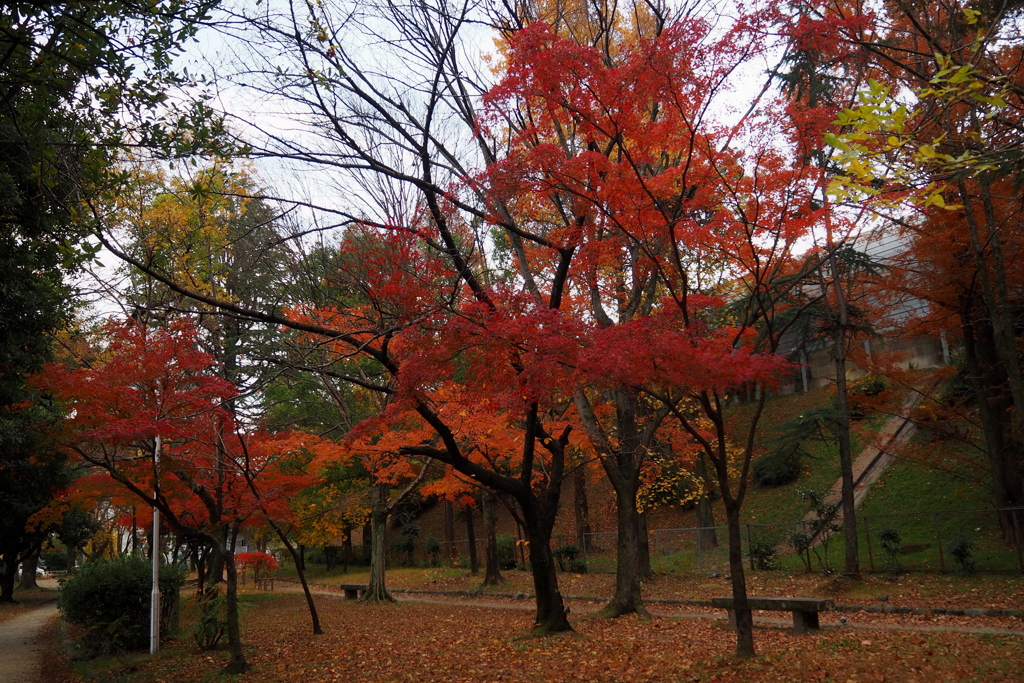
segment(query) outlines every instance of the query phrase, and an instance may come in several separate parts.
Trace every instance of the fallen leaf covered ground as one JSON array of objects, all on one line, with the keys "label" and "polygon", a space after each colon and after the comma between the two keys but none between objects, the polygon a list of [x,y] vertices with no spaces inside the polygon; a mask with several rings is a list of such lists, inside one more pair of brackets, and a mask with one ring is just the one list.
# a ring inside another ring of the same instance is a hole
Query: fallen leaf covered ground
[{"label": "fallen leaf covered ground", "polygon": [[[247,658],[254,668],[236,681],[372,681],[376,683],[415,681],[464,682],[569,681],[900,681],[1020,681],[1024,665],[1024,624],[1015,619],[921,616],[854,613],[842,627],[834,614],[823,615],[824,631],[798,637],[780,626],[761,625],[754,633],[759,656],[742,662],[734,658],[735,635],[724,627],[721,613],[682,606],[651,606],[660,615],[647,620],[631,617],[614,620],[593,619],[587,613],[599,603],[571,602],[575,633],[541,639],[528,637],[533,615],[529,601],[490,597],[475,600],[411,595],[397,605],[370,605],[348,600],[322,589],[317,598],[326,634],[312,636],[302,597],[285,589],[267,593],[246,592],[242,619]],[[93,680],[177,682],[219,680],[213,673],[227,660],[225,652],[196,652],[184,638],[154,659],[138,657],[93,664]],[[784,624],[788,614],[764,613]],[[424,580],[434,587],[445,579],[427,576]],[[910,601],[921,589],[904,587]],[[959,589],[943,599],[959,599]],[[940,576],[935,586],[946,585]]]}]

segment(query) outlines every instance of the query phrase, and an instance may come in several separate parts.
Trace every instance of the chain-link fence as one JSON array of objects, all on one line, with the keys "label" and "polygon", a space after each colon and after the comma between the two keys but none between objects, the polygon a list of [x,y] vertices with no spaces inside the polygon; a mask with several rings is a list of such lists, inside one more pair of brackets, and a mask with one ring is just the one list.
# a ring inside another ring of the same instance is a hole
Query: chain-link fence
[{"label": "chain-link fence", "polygon": [[[918,512],[887,515],[857,515],[861,571],[1024,571],[1024,507],[1018,508]],[[743,555],[747,568],[824,571],[843,568],[844,546],[842,531],[803,522],[795,525],[743,524],[740,530]],[[648,538],[652,568],[659,573],[696,572],[728,572],[728,532],[727,527],[651,529]],[[391,566],[470,566],[470,545],[467,538],[448,543],[430,537],[411,543],[389,543],[386,559]],[[586,533],[582,547],[576,535],[557,535],[552,538],[552,550],[579,559],[589,572],[615,572],[617,532]],[[507,566],[527,567],[528,550],[523,540],[504,535],[502,557]],[[478,562],[484,564],[484,538],[475,539]],[[362,545],[353,546],[353,558],[368,558]]]}]

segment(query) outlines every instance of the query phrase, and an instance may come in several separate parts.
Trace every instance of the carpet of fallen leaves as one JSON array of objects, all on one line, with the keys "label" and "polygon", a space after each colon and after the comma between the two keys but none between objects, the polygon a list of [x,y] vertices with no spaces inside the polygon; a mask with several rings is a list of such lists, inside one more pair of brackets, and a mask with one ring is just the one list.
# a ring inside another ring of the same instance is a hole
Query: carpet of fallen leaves
[{"label": "carpet of fallen leaves", "polygon": [[[388,605],[368,605],[328,594],[317,596],[325,634],[313,637],[301,595],[277,591],[244,595],[243,630],[251,672],[233,679],[240,682],[291,681],[373,681],[377,683],[408,681],[469,682],[512,681],[900,681],[1020,681],[1024,665],[1024,635],[943,631],[921,632],[900,629],[986,623],[891,615],[858,615],[849,626],[832,626],[815,635],[796,636],[779,627],[759,627],[754,634],[759,656],[742,662],[734,657],[735,635],[725,628],[720,614],[703,616],[680,607],[678,616],[605,620],[589,618],[586,603],[572,603],[575,633],[540,639],[528,637],[533,615],[528,601],[487,598],[483,603],[464,600],[449,603],[435,596]],[[109,663],[97,680],[178,682],[221,680],[212,674],[228,660],[224,652],[198,652],[180,641],[154,659],[138,657]],[[1017,630],[1021,623],[1004,620],[992,627]]]}]

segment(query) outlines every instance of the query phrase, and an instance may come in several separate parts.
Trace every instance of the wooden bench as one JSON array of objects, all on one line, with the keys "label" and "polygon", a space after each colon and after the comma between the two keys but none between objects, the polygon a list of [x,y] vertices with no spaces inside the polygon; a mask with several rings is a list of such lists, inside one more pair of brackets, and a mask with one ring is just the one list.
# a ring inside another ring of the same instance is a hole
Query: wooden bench
[{"label": "wooden bench", "polygon": [[261,576],[254,579],[254,584],[256,589],[259,589],[272,591],[274,587],[275,576]]},{"label": "wooden bench", "polygon": [[[768,597],[748,597],[748,605],[752,610],[789,611],[793,613],[793,632],[799,634],[820,629],[818,612],[834,609],[833,599],[815,598]],[[736,628],[735,612],[733,607],[734,602],[732,597],[712,597],[712,607],[729,610],[729,627]]]},{"label": "wooden bench", "polygon": [[341,584],[340,588],[344,593],[346,599],[356,599],[368,590],[368,586],[364,584]]}]

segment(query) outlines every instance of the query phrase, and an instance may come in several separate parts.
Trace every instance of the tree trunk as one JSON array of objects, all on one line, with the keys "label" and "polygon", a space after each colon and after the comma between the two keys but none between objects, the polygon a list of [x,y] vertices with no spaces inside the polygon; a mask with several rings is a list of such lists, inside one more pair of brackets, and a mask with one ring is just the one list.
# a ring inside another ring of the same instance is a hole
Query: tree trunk
[{"label": "tree trunk", "polygon": [[535,623],[531,633],[540,636],[573,630],[567,619],[566,609],[558,586],[556,566],[550,545],[554,514],[535,509],[536,501],[520,501],[528,534],[529,555],[534,583],[537,609]]},{"label": "tree trunk", "polygon": [[710,495],[711,483],[704,454],[700,453],[697,458],[695,473],[696,477],[702,481],[702,492],[697,502],[697,542],[700,550],[709,550],[719,547],[716,529],[717,525],[715,519]]},{"label": "tree trunk", "polygon": [[467,537],[469,548],[470,569],[471,574],[475,575],[479,573],[479,561],[477,553],[475,530],[473,516],[474,511],[472,504],[466,504],[464,508],[467,530]]},{"label": "tree trunk", "polygon": [[240,632],[237,593],[237,574],[232,551],[221,546],[217,554],[220,558],[227,575],[226,589],[227,627],[230,655],[229,663],[220,672],[226,674],[238,674],[245,673],[250,668],[244,657]]},{"label": "tree trunk", "polygon": [[443,504],[444,512],[444,549],[449,565],[454,565],[458,555],[455,544],[455,522],[454,505],[452,501],[446,499]]},{"label": "tree trunk", "polygon": [[369,519],[363,526],[362,533],[362,542],[363,556],[362,560],[368,565],[370,564],[372,552],[372,539],[373,535],[372,530],[372,523]]},{"label": "tree trunk", "polygon": [[852,446],[851,443],[847,387],[845,372],[845,347],[844,336],[840,331],[835,342],[835,361],[838,419],[838,440],[842,483],[841,506],[842,510],[845,554],[844,574],[849,577],[860,578],[859,554],[855,512]]},{"label": "tree trunk", "polygon": [[739,505],[727,506],[727,516],[729,551],[729,562],[733,595],[737,641],[737,656],[745,658],[754,656],[752,614],[748,604],[742,548],[742,533],[739,515]]},{"label": "tree trunk", "polygon": [[347,574],[349,570],[349,566],[353,559],[352,554],[353,547],[352,544],[352,526],[347,526],[343,528],[344,539],[342,547],[342,553],[343,573]]},{"label": "tree trunk", "polygon": [[637,490],[635,480],[630,477],[615,477],[614,485],[616,496],[617,517],[616,560],[616,582],[615,593],[610,603],[600,612],[601,616],[614,618],[625,614],[636,613],[647,615],[647,611],[643,604],[641,592],[642,568],[640,542],[640,523],[636,505]]},{"label": "tree trunk", "polygon": [[37,547],[36,549],[27,555],[21,564],[22,572],[20,584],[20,590],[38,589],[38,585],[36,579],[36,570],[37,570],[41,547]]},{"label": "tree trunk", "polygon": [[386,588],[386,539],[387,501],[390,490],[390,484],[374,484],[373,493],[371,519],[370,582],[362,600],[374,602],[394,602],[394,598],[389,594]]},{"label": "tree trunk", "polygon": [[304,544],[298,544],[298,554],[295,560],[296,564],[297,571],[305,571],[306,568],[305,563],[305,548]]},{"label": "tree trunk", "polygon": [[576,470],[573,476],[574,484],[574,506],[577,540],[577,545],[581,552],[585,554],[591,551],[592,530],[589,518],[589,508],[586,487],[586,473],[584,468],[581,464]]},{"label": "tree trunk", "polygon": [[638,532],[639,570],[642,581],[653,577],[654,573],[651,565],[650,540],[646,513],[638,513]]},{"label": "tree trunk", "polygon": [[15,584],[17,567],[17,563],[13,553],[4,556],[3,570],[0,574],[0,604],[15,602],[13,595]]},{"label": "tree trunk", "polygon": [[[969,377],[979,414],[993,488],[994,505],[998,508],[1016,507],[1024,503],[1024,473],[1021,468],[1020,447],[1013,436],[1013,429],[1007,417],[1012,410],[1012,400],[1005,388],[1005,374],[995,351],[987,313],[974,304],[969,295],[961,298],[959,313],[964,343],[964,355],[967,362]],[[1014,546],[1024,542],[1021,529],[1010,512],[999,512],[999,521],[1005,542]]]},{"label": "tree trunk", "polygon": [[852,450],[850,438],[848,400],[846,377],[846,348],[849,313],[845,294],[841,280],[837,257],[831,241],[831,233],[829,233],[829,248],[828,259],[832,277],[832,286],[835,293],[838,310],[833,339],[833,357],[836,376],[837,408],[839,413],[838,428],[838,436],[841,473],[841,507],[843,515],[843,523],[845,554],[845,562],[844,573],[850,577],[860,578],[858,543],[855,514],[854,485],[852,465]]},{"label": "tree trunk", "polygon": [[500,572],[500,562],[497,545],[496,536],[497,515],[495,506],[494,493],[485,488],[482,493],[481,503],[485,528],[485,557],[486,571],[482,587],[503,585],[505,581]]}]

